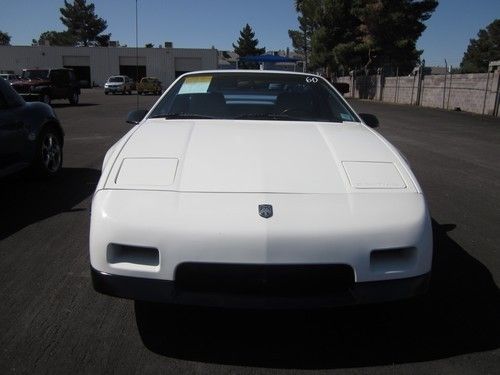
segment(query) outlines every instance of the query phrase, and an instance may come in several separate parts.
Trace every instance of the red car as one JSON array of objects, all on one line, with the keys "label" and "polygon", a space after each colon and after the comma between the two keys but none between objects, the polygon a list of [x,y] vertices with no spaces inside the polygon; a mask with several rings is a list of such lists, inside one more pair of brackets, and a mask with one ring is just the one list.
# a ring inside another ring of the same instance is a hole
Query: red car
[{"label": "red car", "polygon": [[75,105],[79,103],[80,90],[78,82],[75,78],[73,70],[63,68],[59,69],[23,69],[21,79],[12,83],[12,87],[28,101],[41,101],[50,105],[51,101],[57,99],[67,99],[71,104]]}]

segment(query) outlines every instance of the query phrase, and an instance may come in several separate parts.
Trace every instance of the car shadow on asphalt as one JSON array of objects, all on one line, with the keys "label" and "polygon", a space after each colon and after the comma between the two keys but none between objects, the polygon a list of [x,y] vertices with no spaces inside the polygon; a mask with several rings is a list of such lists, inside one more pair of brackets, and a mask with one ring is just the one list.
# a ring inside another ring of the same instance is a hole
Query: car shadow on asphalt
[{"label": "car shadow on asphalt", "polygon": [[447,235],[454,225],[440,225],[433,220],[435,251],[431,288],[426,299],[405,302],[314,311],[257,311],[177,307],[136,303],[136,322],[144,345],[150,350],[160,355],[187,360],[221,364],[275,368],[321,369],[371,366],[435,360],[452,356],[495,349],[500,346],[500,292],[487,268],[471,256]]},{"label": "car shadow on asphalt", "polygon": [[0,206],[2,211],[0,217],[0,240],[8,237],[14,233],[31,224],[62,212],[77,211],[74,207],[92,194],[100,176],[99,170],[85,168],[63,168],[56,177],[45,179],[36,179],[21,173],[0,179]]}]

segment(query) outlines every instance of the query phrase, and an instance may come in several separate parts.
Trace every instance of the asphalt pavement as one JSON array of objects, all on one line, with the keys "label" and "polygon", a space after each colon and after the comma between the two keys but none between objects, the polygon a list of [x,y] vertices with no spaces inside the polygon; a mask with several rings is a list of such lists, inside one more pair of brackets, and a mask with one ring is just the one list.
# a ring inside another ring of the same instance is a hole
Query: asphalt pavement
[{"label": "asphalt pavement", "polygon": [[500,367],[500,259],[500,119],[438,110],[360,101],[351,102],[358,111],[377,115],[381,123],[379,131],[406,155],[426,195],[433,219],[435,250],[433,280],[428,298],[421,301],[314,311],[272,311],[187,308],[158,308],[153,313],[132,302],[96,294],[91,287],[88,253],[89,207],[106,150],[131,127],[124,121],[130,109],[150,107],[157,96],[105,96],[101,90],[84,90],[79,107],[69,106],[64,101],[53,103],[66,132],[64,168],[60,176],[48,181],[37,181],[22,175],[0,180],[0,374],[102,374],[113,373],[136,374],[260,374],[269,373],[424,374],[497,374]]}]

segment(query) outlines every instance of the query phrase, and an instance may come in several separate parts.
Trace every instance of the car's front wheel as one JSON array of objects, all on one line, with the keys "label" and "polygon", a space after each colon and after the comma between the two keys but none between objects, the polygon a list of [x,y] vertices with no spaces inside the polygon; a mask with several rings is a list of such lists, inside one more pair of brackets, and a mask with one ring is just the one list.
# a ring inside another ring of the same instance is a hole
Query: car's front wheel
[{"label": "car's front wheel", "polygon": [[51,104],[51,98],[49,94],[47,93],[43,93],[42,96],[41,101],[46,104],[49,105]]},{"label": "car's front wheel", "polygon": [[69,99],[70,104],[75,105],[77,105],[79,101],[79,96],[78,92],[74,91],[76,92],[73,92],[73,93]]},{"label": "car's front wheel", "polygon": [[63,156],[62,140],[60,134],[54,126],[50,125],[43,130],[39,136],[37,144],[36,154],[32,166],[35,174],[41,176],[52,176],[58,174],[62,168]]}]

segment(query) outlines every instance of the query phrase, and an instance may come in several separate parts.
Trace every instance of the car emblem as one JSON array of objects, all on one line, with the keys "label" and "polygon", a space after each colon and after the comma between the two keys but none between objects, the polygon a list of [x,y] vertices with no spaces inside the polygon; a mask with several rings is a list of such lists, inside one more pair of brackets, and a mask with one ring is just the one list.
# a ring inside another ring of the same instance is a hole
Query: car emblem
[{"label": "car emblem", "polygon": [[273,209],[272,205],[267,204],[263,204],[258,206],[258,211],[260,216],[267,219],[273,216]]}]

